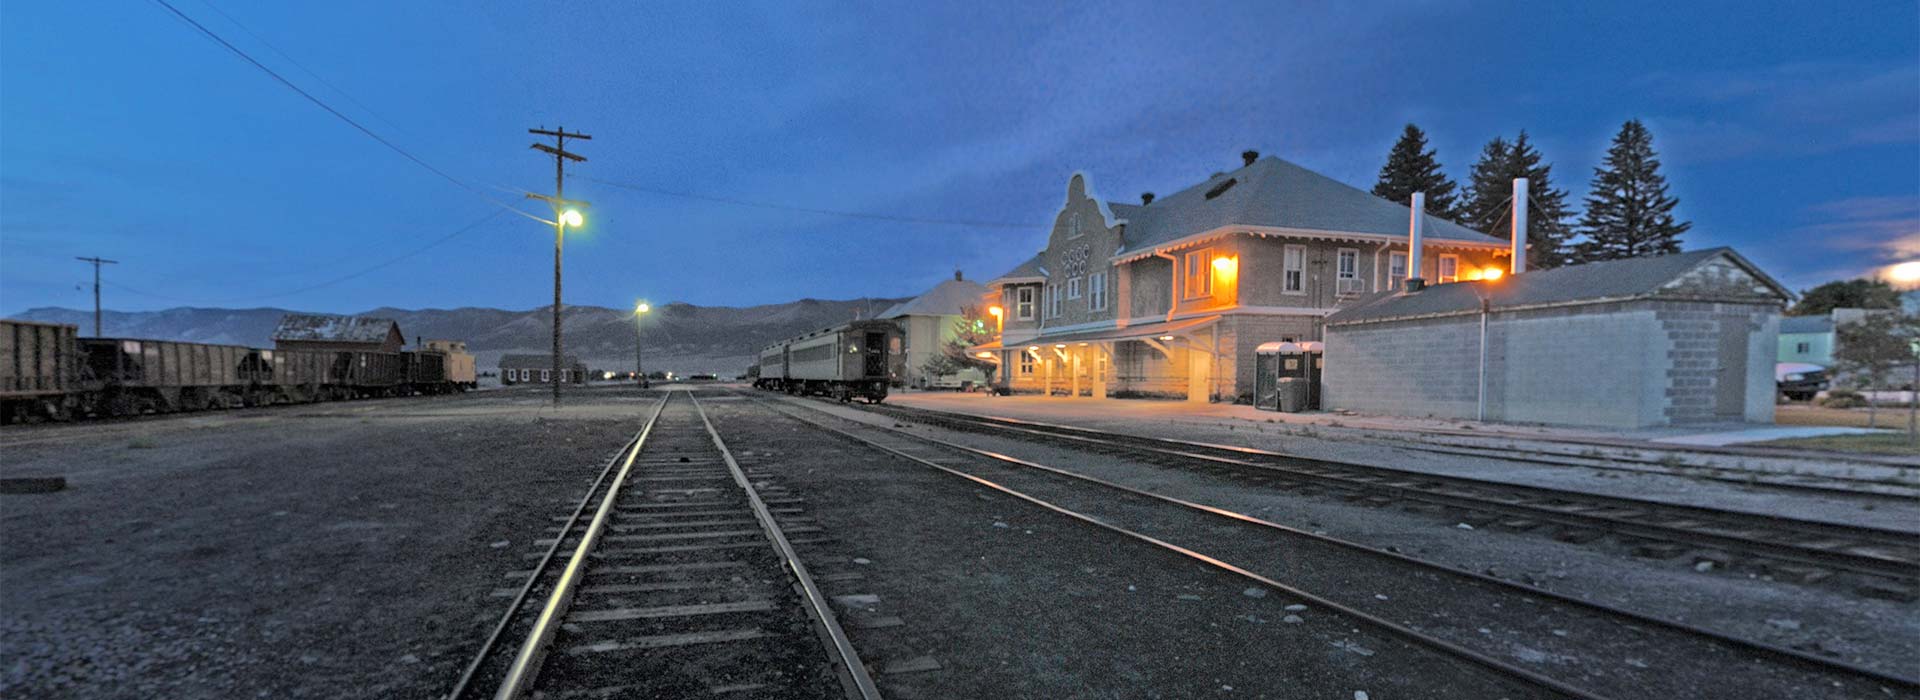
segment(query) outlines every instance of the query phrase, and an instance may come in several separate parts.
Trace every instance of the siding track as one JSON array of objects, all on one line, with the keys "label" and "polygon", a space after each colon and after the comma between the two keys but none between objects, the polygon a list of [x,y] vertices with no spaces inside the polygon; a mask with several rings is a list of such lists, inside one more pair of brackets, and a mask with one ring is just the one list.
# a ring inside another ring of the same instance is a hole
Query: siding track
[{"label": "siding track", "polygon": [[1242,514],[915,433],[817,415],[803,417],[788,409],[820,407],[782,399],[777,412],[860,443],[964,478],[1128,537],[1172,550],[1283,591],[1316,609],[1333,611],[1552,693],[1572,697],[1913,697],[1920,685],[1915,678],[1757,642],[1305,531]]},{"label": "siding track", "polygon": [[821,529],[803,515],[804,500],[786,494],[772,477],[743,470],[714,429],[698,399],[685,391],[670,393],[655,406],[645,426],[604,467],[586,495],[545,539],[533,570],[508,574],[524,583],[447,698],[682,697],[713,694],[760,698],[880,698],[879,693],[788,536],[807,537]]}]

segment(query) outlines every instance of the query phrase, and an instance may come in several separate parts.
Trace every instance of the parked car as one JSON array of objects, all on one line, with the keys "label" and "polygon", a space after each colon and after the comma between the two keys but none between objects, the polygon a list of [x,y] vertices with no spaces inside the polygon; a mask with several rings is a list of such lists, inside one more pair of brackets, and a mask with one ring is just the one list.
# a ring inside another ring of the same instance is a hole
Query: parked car
[{"label": "parked car", "polygon": [[1776,364],[1776,381],[1779,392],[1790,400],[1803,401],[1812,399],[1816,394],[1828,388],[1829,378],[1825,367],[1807,363],[1782,362]]}]

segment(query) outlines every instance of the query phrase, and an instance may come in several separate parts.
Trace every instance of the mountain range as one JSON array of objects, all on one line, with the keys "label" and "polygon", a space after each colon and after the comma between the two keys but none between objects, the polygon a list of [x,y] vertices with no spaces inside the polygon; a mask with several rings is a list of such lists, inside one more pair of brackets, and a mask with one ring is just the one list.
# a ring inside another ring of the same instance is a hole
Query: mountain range
[{"label": "mountain range", "polygon": [[[677,302],[656,307],[643,318],[640,334],[646,369],[685,373],[714,372],[728,377],[744,372],[763,345],[856,318],[871,318],[902,299],[865,298],[850,300],[804,299],[788,303],[745,307],[700,306]],[[393,319],[412,345],[419,338],[465,340],[482,371],[496,367],[500,355],[512,353],[548,354],[551,341],[551,306],[522,311],[481,308],[407,310],[383,307],[355,314]],[[107,336],[272,347],[271,334],[284,314],[305,312],[276,308],[235,309],[183,307],[150,312],[103,312],[103,334]],[[580,356],[592,369],[625,370],[633,365],[636,330],[631,310],[591,306],[567,306],[562,320],[566,354]],[[78,325],[83,335],[92,335],[92,311],[40,306],[12,316],[17,319]]]}]

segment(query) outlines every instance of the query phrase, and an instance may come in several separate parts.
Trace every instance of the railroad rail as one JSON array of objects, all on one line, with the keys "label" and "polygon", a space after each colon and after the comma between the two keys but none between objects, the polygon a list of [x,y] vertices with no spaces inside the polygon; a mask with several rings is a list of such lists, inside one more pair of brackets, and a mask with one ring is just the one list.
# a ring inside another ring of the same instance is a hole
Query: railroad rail
[{"label": "railroad rail", "polygon": [[640,431],[609,460],[585,495],[546,540],[533,570],[511,574],[526,579],[447,697],[451,700],[478,697],[678,697],[719,693],[782,698],[880,698],[877,688],[789,537],[819,532],[804,515],[803,500],[787,495],[772,475],[742,469],[691,392],[679,391],[663,396]]},{"label": "railroad rail", "polygon": [[[1545,669],[1560,668],[1561,674],[1580,675],[1582,671],[1557,663],[1528,669],[1497,657],[1520,647],[1537,650],[1570,649],[1587,642],[1604,654],[1610,643],[1669,653],[1691,651],[1711,663],[1646,672],[1644,679],[1615,679],[1636,693],[1663,685],[1676,696],[1696,695],[1731,678],[1763,687],[1778,680],[1848,696],[1882,692],[1920,690],[1920,679],[1740,637],[1615,606],[1559,594],[1536,587],[1287,526],[1252,516],[884,425],[848,422],[850,429],[774,407],[774,411],[849,440],[983,485],[1075,519],[1172,551],[1285,592],[1301,600],[1536,687],[1568,697],[1603,697],[1602,692],[1582,686],[1601,681],[1563,680]],[[1434,608],[1447,608],[1444,599],[1481,614],[1509,605],[1515,612],[1507,621],[1522,640],[1492,639],[1487,628],[1442,634],[1452,623]],[[1431,593],[1397,602],[1324,573],[1357,569]],[[1271,561],[1273,551],[1287,551],[1287,568],[1298,578],[1337,583],[1316,593],[1261,572],[1278,566]],[[1189,531],[1203,533],[1197,543],[1179,544],[1177,530],[1151,519],[1182,517],[1209,521]],[[1112,504],[1128,500],[1158,507],[1151,518]],[[1086,502],[1079,510],[1062,503],[1073,498]],[[1094,515],[1084,511],[1105,508],[1116,515]],[[775,399],[788,407],[821,407]],[[1108,494],[1087,496],[1088,485]]]},{"label": "railroad rail", "polygon": [[1912,600],[1920,583],[1920,534],[1898,530],[1694,506],[1296,456],[1269,450],[1130,435],[1069,426],[894,406],[861,407],[887,416],[969,432],[994,433],[1074,445],[1081,449],[1171,466],[1210,470],[1263,485],[1326,488],[1374,505],[1409,502],[1482,514],[1482,519],[1520,530],[1554,526],[1557,538],[1581,543],[1609,534],[1635,545],[1650,556],[1679,556],[1687,547],[1729,554],[1715,565],[1731,565],[1731,554],[1763,572],[1816,582],[1841,572],[1863,577],[1862,591],[1885,597]]}]

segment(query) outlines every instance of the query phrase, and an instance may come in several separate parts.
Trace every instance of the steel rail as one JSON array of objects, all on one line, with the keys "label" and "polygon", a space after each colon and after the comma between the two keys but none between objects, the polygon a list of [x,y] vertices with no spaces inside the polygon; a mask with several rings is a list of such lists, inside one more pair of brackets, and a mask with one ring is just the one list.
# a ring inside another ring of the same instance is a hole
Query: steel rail
[{"label": "steel rail", "polygon": [[[642,450],[658,419],[671,397],[670,392],[659,404],[629,451],[616,477],[609,484],[600,505],[582,538],[576,547],[527,639],[520,648],[494,696],[496,700],[512,700],[520,697],[531,687],[555,633],[571,604],[575,587],[584,574],[588,559],[614,510],[635,461]],[[567,531],[563,531],[552,547],[557,547],[565,538]]]},{"label": "steel rail", "polygon": [[747,496],[752,510],[763,531],[773,543],[802,590],[808,603],[809,612],[831,640],[836,659],[852,686],[849,696],[869,700],[880,700],[881,694],[820,589],[765,503],[751,483],[712,423],[698,398],[689,390],[687,395],[692,401],[713,443],[720,452],[735,482]]},{"label": "steel rail", "polygon": [[1237,575],[1371,625],[1413,642],[1474,663],[1504,676],[1569,697],[1585,700],[1604,700],[1605,697],[1432,636],[1421,633],[1398,623],[1336,602],[1197,551],[1110,523],[975,475],[887,446],[845,430],[783,411],[775,411],[791,418],[837,434],[874,449],[971,481],[1048,510],[1102,529],[1170,551],[1212,567]]},{"label": "steel rail", "polygon": [[559,534],[540,559],[488,637],[446,697],[449,700],[460,700],[485,662],[520,611],[566,538],[592,500],[594,494],[599,492],[616,465],[620,463],[622,455],[630,451],[637,452],[637,446],[651,430],[666,402],[664,397],[646,423],[613,454],[562,526]]},{"label": "steel rail", "polygon": [[[1877,527],[1777,517],[1719,509],[1557,489],[1296,456],[1259,449],[1120,434],[1082,428],[932,411],[932,422],[958,423],[1117,448],[1122,441],[1146,443],[1137,449],[1175,457],[1278,472],[1294,477],[1333,483],[1341,487],[1393,492],[1406,499],[1526,517],[1577,527],[1607,527],[1618,533],[1653,539],[1695,541],[1747,550],[1751,554],[1903,581],[1913,581],[1920,573],[1911,561],[1824,550],[1771,541],[1665,525],[1640,523],[1606,515],[1559,510],[1520,502],[1509,502],[1473,494],[1454,494],[1377,482],[1336,474],[1318,474],[1296,468],[1153,446],[1161,443],[1322,464],[1336,470],[1382,473],[1399,477],[1499,491],[1516,492],[1546,498],[1681,514],[1726,521],[1755,521],[1753,527],[1832,536],[1861,537],[1910,548],[1920,535]],[[1007,423],[1043,424],[1045,430]]]},{"label": "steel rail", "polygon": [[1515,591],[1577,608],[1623,617],[1755,652],[1797,665],[1821,671],[1851,674],[1910,689],[1920,689],[1920,679],[1819,656],[1599,602],[1582,599],[1519,582],[1512,581],[1347,540],[1303,530],[1227,509],[1186,500],[1063,469],[896,428],[874,425],[876,429],[983,457],[1091,483],[1108,488],[1185,507],[1218,516],[1284,532],[1289,534]]}]

